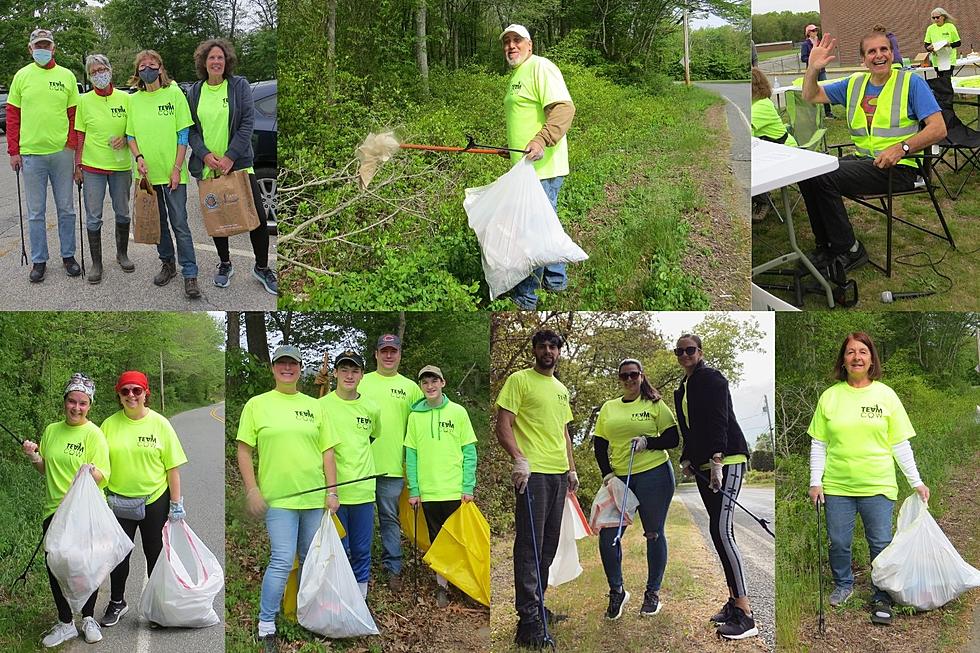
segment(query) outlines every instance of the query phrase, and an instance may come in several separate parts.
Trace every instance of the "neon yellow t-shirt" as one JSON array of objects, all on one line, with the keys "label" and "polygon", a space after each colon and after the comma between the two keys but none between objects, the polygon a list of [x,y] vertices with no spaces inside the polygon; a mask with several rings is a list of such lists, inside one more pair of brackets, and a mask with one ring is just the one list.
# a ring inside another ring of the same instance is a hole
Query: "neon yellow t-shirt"
[{"label": "neon yellow t-shirt", "polygon": [[765,137],[774,141],[786,136],[786,140],[782,144],[791,147],[797,147],[798,143],[791,134],[789,134],[779,115],[777,110],[771,99],[763,98],[752,103],[751,110],[752,135],[758,137]]},{"label": "neon yellow t-shirt", "polygon": [[463,462],[462,447],[477,442],[467,411],[462,405],[449,401],[442,408],[430,409],[424,412],[412,412],[409,417],[404,446],[417,450],[417,473],[421,501],[440,501],[459,500],[462,495],[463,473]]},{"label": "neon yellow t-shirt", "polygon": [[147,497],[148,504],[156,501],[168,487],[167,471],[188,462],[177,435],[169,421],[163,416],[152,410],[139,420],[129,419],[121,409],[106,419],[101,426],[109,447],[110,461],[115,471],[108,487],[111,492],[128,497]]},{"label": "neon yellow t-shirt", "polygon": [[[177,132],[184,128],[190,127],[193,123],[185,96],[176,83],[152,92],[138,91],[130,97],[126,134],[135,137],[140,151],[144,157],[150,183],[154,185],[169,184],[171,172],[176,161],[177,147]],[[186,155],[181,170],[180,183],[187,184],[188,178]]]},{"label": "neon yellow t-shirt", "polygon": [[[630,452],[630,443],[633,438],[640,436],[656,437],[671,426],[676,426],[676,421],[672,413],[663,400],[655,402],[642,398],[627,402],[622,397],[605,402],[601,407],[596,425],[596,436],[609,441],[609,458],[613,471],[618,475],[625,475],[628,471]],[[668,461],[669,456],[666,450],[643,450],[634,454],[632,472],[637,473],[650,470]]]},{"label": "neon yellow t-shirt", "polygon": [[67,110],[78,105],[77,83],[73,73],[66,68],[56,65],[49,69],[45,69],[32,62],[18,71],[11,82],[7,103],[21,109],[20,140],[20,154],[45,155],[62,151],[67,145],[69,123]]},{"label": "neon yellow t-shirt", "polygon": [[81,159],[83,165],[109,171],[126,171],[132,168],[131,154],[127,145],[120,149],[114,149],[109,142],[114,137],[125,137],[129,99],[129,94],[114,88],[109,96],[98,96],[94,90],[80,96],[76,112],[75,129],[86,134]]},{"label": "neon yellow t-shirt", "polygon": [[514,373],[507,378],[496,401],[497,406],[517,415],[513,429],[517,445],[527,458],[532,472],[551,474],[568,472],[569,467],[566,445],[565,432],[566,425],[573,420],[569,402],[569,391],[558,379],[538,373],[532,367]]},{"label": "neon yellow t-shirt", "polygon": [[326,486],[323,465],[323,453],[336,445],[337,441],[317,399],[302,393],[287,394],[273,390],[248,399],[243,409],[236,439],[256,449],[258,454],[258,485],[263,496],[271,508],[308,509],[325,507],[326,492],[322,490],[286,498],[289,494]]},{"label": "neon yellow t-shirt", "polygon": [[[546,123],[544,108],[556,102],[573,102],[560,71],[549,59],[532,54],[527,60],[515,69],[509,78],[504,102],[506,117],[508,147],[522,150]],[[567,175],[569,171],[567,138],[563,136],[555,146],[544,148],[544,157],[533,164],[539,179],[544,179]],[[525,155],[512,151],[511,160],[515,163]]]},{"label": "neon yellow t-shirt", "polygon": [[42,519],[54,513],[68,490],[79,468],[86,463],[92,464],[103,474],[103,481],[98,484],[101,489],[109,483],[111,468],[108,447],[105,437],[99,427],[90,421],[80,426],[70,426],[64,421],[47,425],[39,444],[39,453],[44,460],[46,492],[47,497],[44,505]]},{"label": "neon yellow t-shirt", "polygon": [[[360,394],[357,399],[349,401],[343,400],[334,391],[318,399],[337,439],[335,454],[338,483],[376,474],[374,460],[371,447],[371,440],[378,437],[381,432],[380,410],[374,402]],[[375,502],[376,479],[369,480],[345,485],[337,488],[339,501],[343,505],[351,505]]]},{"label": "neon yellow t-shirt", "polygon": [[[224,79],[220,84],[213,86],[204,81],[202,85],[197,112],[205,145],[209,151],[220,159],[227,151],[230,138],[229,125],[228,80]],[[205,165],[203,169],[203,179],[214,178],[217,173]],[[255,171],[250,167],[244,170],[250,174]]]},{"label": "neon yellow t-shirt", "polygon": [[[945,41],[949,43],[955,42],[960,40],[957,29],[954,24],[947,21],[941,26],[933,23],[928,26],[924,40],[925,43],[932,44],[941,41]],[[940,55],[933,52],[930,55],[930,60],[933,67],[939,66],[940,60]],[[950,52],[950,66],[955,65],[957,53],[956,48],[948,48]]]},{"label": "neon yellow t-shirt", "polygon": [[897,500],[897,487],[892,447],[914,436],[915,431],[900,400],[891,388],[874,380],[870,385],[863,388],[855,388],[844,382],[839,382],[825,390],[819,399],[814,415],[808,428],[808,434],[815,439],[827,443],[827,454],[823,480],[824,493],[831,495],[852,496],[872,496],[881,494],[892,500]]},{"label": "neon yellow t-shirt", "polygon": [[374,371],[365,375],[358,386],[358,391],[377,405],[381,415],[381,426],[380,435],[372,444],[376,473],[384,473],[389,477],[400,478],[404,476],[404,458],[403,443],[412,404],[423,398],[423,394],[417,384],[400,374],[388,377]]}]

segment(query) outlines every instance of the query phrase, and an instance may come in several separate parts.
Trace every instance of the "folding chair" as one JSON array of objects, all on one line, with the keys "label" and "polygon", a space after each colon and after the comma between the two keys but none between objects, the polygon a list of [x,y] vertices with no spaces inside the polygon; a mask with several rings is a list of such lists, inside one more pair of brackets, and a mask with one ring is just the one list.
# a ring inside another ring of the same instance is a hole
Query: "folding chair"
[{"label": "folding chair", "polygon": [[[932,147],[937,162],[936,173],[937,180],[951,199],[956,200],[976,171],[980,169],[980,133],[964,124],[952,109],[943,109],[942,113],[947,129],[947,136]],[[945,166],[953,173],[957,173],[967,170],[967,174],[956,191],[952,193],[941,175],[938,167],[939,163]],[[953,162],[946,160],[946,154],[953,151]]]},{"label": "folding chair", "polygon": [[[801,93],[789,91],[785,93],[787,105],[786,109],[789,122],[787,130],[796,141],[798,148],[819,152],[826,152],[826,128],[824,124],[824,116],[823,105],[810,103],[803,100]],[[770,206],[781,222],[785,222],[779,208],[770,194],[766,194]],[[791,208],[795,210],[803,196],[798,194]]]}]

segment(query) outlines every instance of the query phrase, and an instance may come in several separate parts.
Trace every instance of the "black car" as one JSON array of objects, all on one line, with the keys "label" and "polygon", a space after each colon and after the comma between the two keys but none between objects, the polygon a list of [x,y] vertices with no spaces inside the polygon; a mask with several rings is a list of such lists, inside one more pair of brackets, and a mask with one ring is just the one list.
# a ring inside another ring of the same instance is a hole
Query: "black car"
[{"label": "black car", "polygon": [[276,213],[277,163],[277,80],[255,82],[251,84],[254,106],[254,130],[253,134],[254,168],[258,183],[261,190],[263,205],[266,211],[270,234],[275,235],[277,231]]},{"label": "black car", "polygon": [[0,93],[0,133],[6,134],[6,113],[7,97],[8,97],[6,93]]}]

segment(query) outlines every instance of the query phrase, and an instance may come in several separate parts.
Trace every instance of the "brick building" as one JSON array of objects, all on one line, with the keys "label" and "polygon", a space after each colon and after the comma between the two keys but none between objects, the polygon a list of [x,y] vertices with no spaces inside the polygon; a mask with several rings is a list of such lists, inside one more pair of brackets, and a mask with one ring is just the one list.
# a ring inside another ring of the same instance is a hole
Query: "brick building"
[{"label": "brick building", "polygon": [[837,38],[840,63],[845,66],[860,65],[859,46],[860,38],[872,29],[876,22],[882,24],[898,38],[901,56],[913,59],[917,53],[924,52],[923,41],[930,19],[932,8],[943,7],[951,16],[963,43],[957,53],[964,55],[980,48],[980,0],[882,0],[871,6],[855,0],[820,0],[821,33],[826,32]]}]

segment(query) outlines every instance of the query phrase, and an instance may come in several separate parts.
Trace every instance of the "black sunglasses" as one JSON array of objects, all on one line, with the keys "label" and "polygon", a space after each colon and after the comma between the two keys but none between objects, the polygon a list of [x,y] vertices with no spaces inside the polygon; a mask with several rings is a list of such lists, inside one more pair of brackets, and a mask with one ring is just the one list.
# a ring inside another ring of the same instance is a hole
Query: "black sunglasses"
[{"label": "black sunglasses", "polygon": [[634,380],[640,378],[640,372],[636,371],[632,371],[628,372],[620,372],[618,375],[619,379],[623,381],[630,380]]},{"label": "black sunglasses", "polygon": [[674,349],[675,356],[680,356],[686,354],[689,356],[694,355],[701,348],[694,346],[690,346],[682,348],[679,347]]}]

